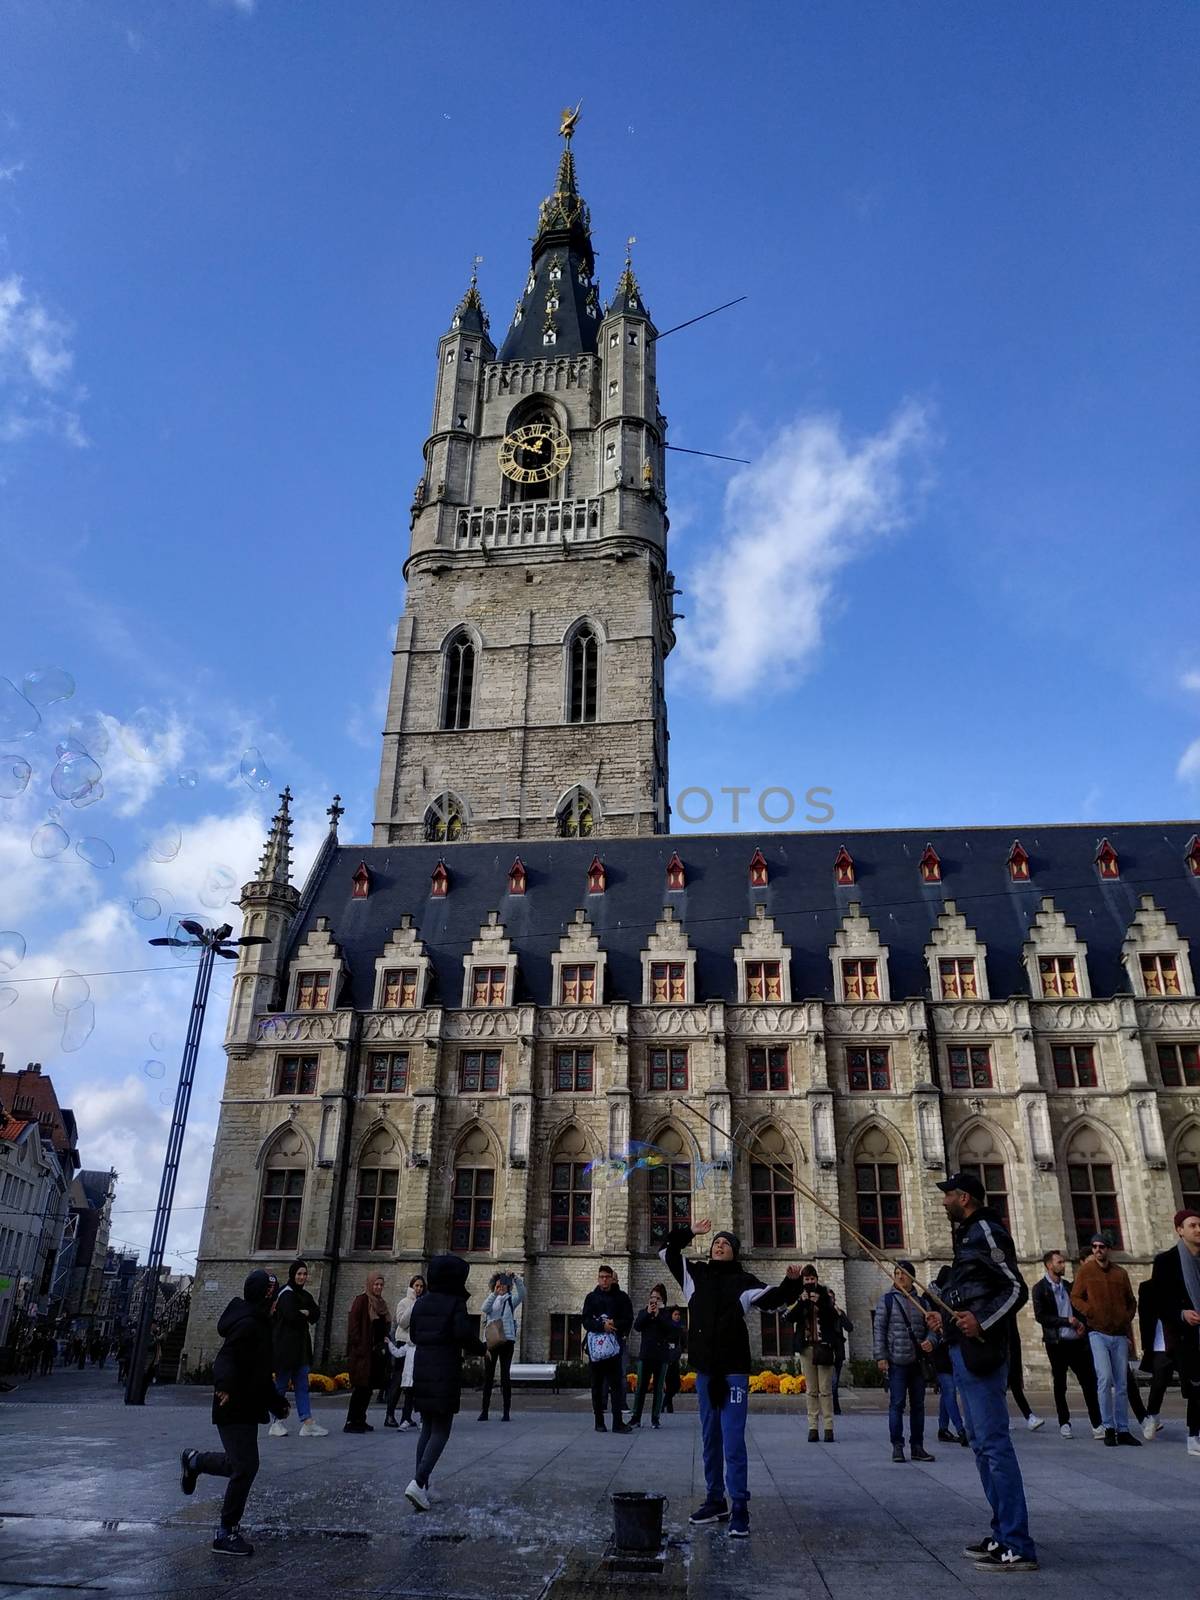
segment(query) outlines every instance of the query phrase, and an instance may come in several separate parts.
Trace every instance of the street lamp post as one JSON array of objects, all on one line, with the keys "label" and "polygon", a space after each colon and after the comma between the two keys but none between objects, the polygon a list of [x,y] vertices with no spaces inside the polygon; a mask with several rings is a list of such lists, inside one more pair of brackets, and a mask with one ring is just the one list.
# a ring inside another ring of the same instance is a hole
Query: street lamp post
[{"label": "street lamp post", "polygon": [[145,1364],[150,1328],[154,1317],[189,1106],[215,955],[232,960],[238,959],[238,947],[270,942],[263,936],[244,936],[232,942],[230,924],[209,930],[193,920],[182,920],[179,926],[190,938],[160,937],[149,940],[150,945],[200,949],[200,957],[173,1112],[168,1138],[145,1276],[143,1298],[124,1397],[125,1405],[143,1405],[146,1399]]}]

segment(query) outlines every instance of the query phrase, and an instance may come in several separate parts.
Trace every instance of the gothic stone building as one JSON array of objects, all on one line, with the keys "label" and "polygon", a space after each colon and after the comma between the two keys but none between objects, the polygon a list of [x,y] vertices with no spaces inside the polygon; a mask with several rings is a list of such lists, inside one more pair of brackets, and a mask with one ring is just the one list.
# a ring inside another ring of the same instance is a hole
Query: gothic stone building
[{"label": "gothic stone building", "polygon": [[[793,1260],[815,1260],[863,1331],[883,1283],[877,1268],[777,1175],[787,1167],[877,1244],[932,1274],[949,1249],[936,1181],[949,1169],[973,1169],[1011,1223],[1029,1277],[1052,1245],[1077,1254],[1097,1227],[1108,1231],[1136,1280],[1171,1236],[1170,1213],[1200,1200],[1200,1018],[1188,938],[1200,924],[1200,844],[1190,823],[667,837],[667,729],[661,676],[674,625],[653,327],[629,262],[604,310],[567,133],[554,192],[542,205],[528,280],[499,354],[473,281],[438,348],[433,425],[412,509],[407,602],[397,633],[372,845],[339,842],[339,808],[302,892],[291,886],[289,795],[275,817],[257,877],[243,888],[245,931],[268,938],[239,958],[226,1039],[228,1065],[187,1343],[193,1367],[212,1359],[217,1315],[252,1263],[279,1269],[303,1253],[325,1311],[318,1360],[342,1353],[347,1305],[376,1266],[393,1300],[432,1253],[452,1248],[470,1258],[476,1306],[494,1269],[521,1270],[529,1290],[519,1354],[535,1360],[576,1354],[579,1306],[603,1259],[638,1300],[663,1272],[655,1254],[671,1221],[706,1216],[739,1233],[767,1278]],[[626,1150],[631,1139],[654,1143],[672,1159],[623,1183],[591,1184],[587,1165]],[[784,1353],[774,1317],[752,1330],[764,1357]]]}]

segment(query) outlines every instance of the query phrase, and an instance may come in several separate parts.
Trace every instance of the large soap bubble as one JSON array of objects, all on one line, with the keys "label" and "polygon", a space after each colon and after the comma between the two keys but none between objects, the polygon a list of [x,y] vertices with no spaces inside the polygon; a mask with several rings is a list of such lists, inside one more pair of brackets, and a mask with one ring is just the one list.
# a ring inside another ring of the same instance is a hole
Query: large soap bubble
[{"label": "large soap bubble", "polygon": [[165,1065],[161,1060],[149,1059],[144,1062],[143,1071],[148,1078],[159,1080],[165,1078]]},{"label": "large soap bubble", "polygon": [[100,767],[86,752],[60,746],[60,757],[51,775],[51,788],[60,799],[76,804],[100,783],[103,775]]},{"label": "large soap bubble", "polygon": [[242,755],[239,771],[242,779],[254,792],[264,791],[270,788],[272,780],[270,771],[260,751],[254,747],[250,747]]},{"label": "large soap bubble", "polygon": [[176,858],[180,851],[182,840],[179,828],[169,824],[148,841],[147,854],[152,861],[161,864],[168,863]]},{"label": "large soap bubble", "polygon": [[105,790],[103,783],[94,783],[85,792],[72,799],[71,803],[74,809],[83,809],[103,799]]},{"label": "large soap bubble", "polygon": [[167,744],[170,730],[163,715],[147,707],[139,707],[133,714],[129,721],[118,725],[118,736],[124,749],[133,760],[145,764],[152,764],[159,760],[161,753]]},{"label": "large soap bubble", "polygon": [[151,1032],[148,1037],[150,1048],[156,1052],[161,1052],[165,1050],[166,1046],[164,1036],[156,1032]]},{"label": "large soap bubble", "polygon": [[16,930],[1,930],[0,935],[0,972],[10,972],[21,963],[26,953],[27,945],[24,936]]},{"label": "large soap bubble", "polygon": [[115,863],[115,854],[112,848],[105,840],[94,836],[80,839],[75,846],[76,854],[89,865],[98,869],[106,869]]},{"label": "large soap bubble", "polygon": [[6,1010],[19,999],[19,991],[13,986],[0,986],[0,1011]]},{"label": "large soap bubble", "polygon": [[201,904],[211,909],[219,909],[229,903],[233,891],[237,885],[236,875],[231,867],[220,863],[214,863],[208,867],[200,893]]},{"label": "large soap bubble", "polygon": [[73,723],[67,732],[67,742],[97,758],[107,753],[110,743],[108,730],[104,719],[96,714],[91,714],[86,717]]},{"label": "large soap bubble", "polygon": [[88,1002],[91,992],[88,980],[69,968],[61,974],[56,981],[52,993],[52,1008],[56,1014],[66,1015]]},{"label": "large soap bubble", "polygon": [[139,896],[130,901],[130,906],[135,916],[147,921],[157,920],[162,913],[162,907],[158,900],[150,896]]},{"label": "large soap bubble", "polygon": [[41,724],[40,712],[15,686],[9,679],[0,677],[0,742],[6,743],[30,737]]},{"label": "large soap bubble", "polygon": [[51,821],[40,826],[31,837],[30,846],[32,853],[40,859],[54,859],[61,856],[70,844],[70,838],[66,831],[56,822]]},{"label": "large soap bubble", "polygon": [[75,681],[69,673],[55,667],[45,667],[32,670],[25,675],[22,687],[26,698],[34,705],[43,709],[54,703],[71,697],[75,691]]},{"label": "large soap bubble", "polygon": [[11,756],[0,756],[0,799],[9,799],[18,797],[28,786],[32,770],[29,762],[22,758]]},{"label": "large soap bubble", "polygon": [[93,1032],[95,1024],[95,1003],[89,1000],[83,1004],[69,1012],[64,1021],[61,1046],[64,1052],[76,1051],[82,1047]]},{"label": "large soap bubble", "polygon": [[185,768],[178,773],[177,780],[179,787],[186,789],[193,789],[197,787],[199,780],[198,771],[193,768]]}]

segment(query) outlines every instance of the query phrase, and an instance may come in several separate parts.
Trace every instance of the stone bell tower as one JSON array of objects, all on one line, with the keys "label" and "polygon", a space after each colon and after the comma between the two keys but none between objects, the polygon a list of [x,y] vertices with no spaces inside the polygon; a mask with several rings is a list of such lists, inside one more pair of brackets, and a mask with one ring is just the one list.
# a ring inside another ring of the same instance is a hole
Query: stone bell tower
[{"label": "stone bell tower", "polygon": [[588,209],[578,191],[571,141],[577,114],[563,113],[563,144],[553,191],[541,204],[529,271],[499,354],[492,341],[475,274],[438,346],[432,428],[412,506],[406,606],[397,629],[373,836],[375,843],[632,835],[667,831],[667,723],[663,683],[664,659],[673,645],[673,577],[666,568],[665,428],[655,385],[655,331],[628,257],[605,311],[596,279]]}]

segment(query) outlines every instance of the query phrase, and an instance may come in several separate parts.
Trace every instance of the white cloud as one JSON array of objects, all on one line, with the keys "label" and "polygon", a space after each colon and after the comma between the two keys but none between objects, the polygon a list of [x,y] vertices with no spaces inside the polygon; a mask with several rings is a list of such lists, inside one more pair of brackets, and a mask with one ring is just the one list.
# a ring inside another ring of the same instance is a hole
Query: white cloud
[{"label": "white cloud", "polygon": [[75,360],[69,341],[73,330],[66,322],[52,316],[40,300],[26,291],[22,278],[14,273],[0,279],[0,442],[17,443],[37,433],[52,433],[79,447],[87,444],[75,403],[81,396],[79,391],[63,396]]},{"label": "white cloud", "polygon": [[1176,771],[1177,778],[1182,782],[1200,782],[1200,737],[1191,742],[1180,757]]},{"label": "white cloud", "polygon": [[1181,687],[1185,690],[1195,692],[1200,692],[1200,670],[1189,670],[1182,675],[1181,682]]},{"label": "white cloud", "polygon": [[14,162],[0,165],[0,182],[10,181],[25,170],[25,163],[22,159]]},{"label": "white cloud", "polygon": [[768,678],[774,688],[803,673],[819,650],[839,571],[905,520],[909,476],[930,438],[929,416],[922,406],[910,402],[901,407],[882,432],[858,441],[849,439],[837,417],[804,416],[764,443],[753,465],[736,474],[727,488],[717,548],[690,576],[692,626],[682,642],[682,656],[716,699],[740,700]]}]

